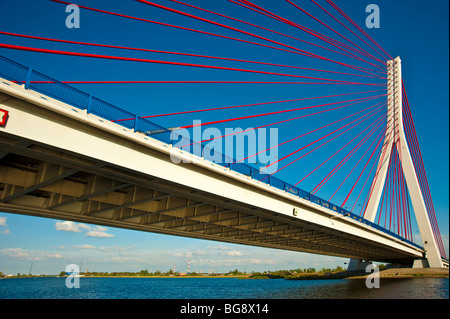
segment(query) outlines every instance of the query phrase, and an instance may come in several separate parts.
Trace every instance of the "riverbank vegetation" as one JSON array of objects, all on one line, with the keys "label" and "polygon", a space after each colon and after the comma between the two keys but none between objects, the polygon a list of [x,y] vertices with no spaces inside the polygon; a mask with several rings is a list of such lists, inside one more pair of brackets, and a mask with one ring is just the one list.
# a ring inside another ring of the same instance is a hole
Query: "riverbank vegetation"
[{"label": "riverbank vegetation", "polygon": [[[357,274],[353,272],[346,271],[343,267],[339,266],[333,268],[301,268],[289,270],[281,270],[258,272],[243,272],[237,269],[231,270],[225,273],[219,273],[215,272],[203,273],[194,272],[186,273],[175,272],[171,269],[165,272],[159,270],[153,271],[149,271],[146,269],[135,272],[124,271],[120,272],[99,272],[91,271],[81,272],[77,275],[84,277],[144,277],[163,278],[167,277],[174,278],[215,278],[219,277],[223,278],[256,279],[272,279],[305,280],[335,279],[346,278],[359,278],[368,274],[362,272]],[[382,277],[395,278],[406,277],[411,278],[444,277],[448,278],[448,270],[444,272],[429,271],[417,269],[391,269],[387,270],[387,266],[383,264],[378,264],[378,268],[382,273]],[[46,275],[42,274],[38,275],[27,274],[5,275],[0,270],[0,279],[5,278],[20,278],[43,277],[63,277],[71,275],[62,270],[59,274],[53,275]]]},{"label": "riverbank vegetation", "polygon": [[253,272],[247,279],[312,279],[329,278],[333,275],[338,274],[345,272],[345,269],[338,265],[335,269],[327,268],[323,268],[319,269],[313,268],[302,268],[291,270],[285,270],[269,271],[261,273],[262,272]]}]

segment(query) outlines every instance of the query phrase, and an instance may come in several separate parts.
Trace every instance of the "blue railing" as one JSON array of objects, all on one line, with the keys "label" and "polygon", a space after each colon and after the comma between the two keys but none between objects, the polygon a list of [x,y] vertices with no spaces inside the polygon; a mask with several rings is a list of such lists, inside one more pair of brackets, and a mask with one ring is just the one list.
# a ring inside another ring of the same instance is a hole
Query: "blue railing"
[{"label": "blue railing", "polygon": [[[174,141],[171,138],[171,131],[150,121],[83,92],[6,58],[0,55],[0,76],[8,80],[24,85],[26,89],[31,89],[43,94],[50,96],[55,99],[84,110],[122,126],[144,134],[160,141],[173,145]],[[229,168],[234,171],[246,175],[271,186],[302,198],[381,231],[416,247],[423,249],[420,246],[400,236],[345,209],[318,197],[268,174],[261,174],[258,169],[244,163],[238,163],[228,160],[228,162],[222,154],[222,165]],[[201,152],[205,151],[203,145],[199,145]],[[198,144],[189,140],[188,143]]]}]

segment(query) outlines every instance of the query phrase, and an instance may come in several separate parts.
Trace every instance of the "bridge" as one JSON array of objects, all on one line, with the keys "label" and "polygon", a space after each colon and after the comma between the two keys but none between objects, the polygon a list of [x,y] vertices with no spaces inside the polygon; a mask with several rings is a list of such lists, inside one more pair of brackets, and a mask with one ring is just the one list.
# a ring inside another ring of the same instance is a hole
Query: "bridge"
[{"label": "bridge", "polygon": [[[0,211],[173,235],[279,249],[351,258],[353,267],[364,260],[390,263],[418,267],[448,267],[448,261],[443,254],[424,188],[421,182],[411,142],[411,134],[404,124],[411,120],[407,112],[399,58],[387,60],[387,104],[383,140],[366,210],[362,216],[291,184],[246,164],[235,161],[216,163],[195,152],[189,152],[174,145],[173,135],[178,129],[169,129],[90,95],[14,61],[0,57]],[[422,245],[415,244],[407,232],[399,234],[375,222],[377,212],[381,211],[386,196],[385,183],[394,168],[394,156],[402,160],[395,163],[408,187],[422,239]],[[37,49],[0,44],[3,48],[41,52]]]}]

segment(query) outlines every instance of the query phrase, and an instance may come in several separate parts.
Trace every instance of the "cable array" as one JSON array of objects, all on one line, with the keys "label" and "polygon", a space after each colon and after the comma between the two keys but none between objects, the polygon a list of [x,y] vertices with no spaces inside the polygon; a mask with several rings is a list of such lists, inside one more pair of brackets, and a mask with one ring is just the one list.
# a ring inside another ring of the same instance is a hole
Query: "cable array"
[{"label": "cable array", "polygon": [[[287,0],[281,3],[289,8],[289,15],[272,11],[267,3],[257,4],[248,0],[224,0],[230,10],[252,19],[238,18],[211,8],[202,7],[191,1],[170,0],[171,6],[145,0],[135,0],[141,6],[143,18],[89,6],[77,5],[82,9],[92,13],[141,23],[142,27],[155,26],[167,28],[188,36],[194,33],[206,42],[213,39],[247,50],[259,50],[265,53],[263,58],[248,59],[244,57],[228,56],[225,52],[215,55],[162,49],[155,47],[138,47],[103,43],[85,42],[28,34],[0,31],[1,36],[42,43],[40,47],[0,43],[0,48],[43,54],[111,61],[115,63],[136,63],[148,65],[158,65],[174,69],[174,75],[183,68],[211,70],[216,78],[203,80],[127,79],[67,80],[62,83],[81,85],[119,85],[123,84],[146,85],[191,85],[197,87],[205,85],[249,85],[248,94],[258,97],[254,88],[293,85],[302,88],[313,87],[315,91],[327,92],[320,95],[304,92],[300,96],[264,101],[259,100],[231,105],[221,105],[217,100],[203,107],[160,112],[152,111],[140,117],[164,122],[179,130],[201,129],[212,126],[223,129],[223,125],[246,126],[251,128],[212,137],[208,136],[179,147],[184,147],[195,144],[205,145],[252,131],[275,127],[286,132],[277,144],[240,155],[226,154],[236,163],[255,163],[258,156],[277,151],[277,157],[259,167],[259,176],[262,181],[272,175],[289,176],[292,184],[336,203],[352,212],[360,209],[359,214],[363,217],[371,192],[371,181],[377,178],[376,164],[383,155],[382,148],[387,126],[386,61],[393,58],[347,14],[331,0],[321,4],[315,0],[303,1]],[[413,240],[410,202],[406,183],[401,166],[400,152],[393,146],[384,190],[378,215],[378,223],[409,240]],[[434,232],[443,256],[445,256],[408,99],[403,85],[404,124],[415,167]],[[158,16],[157,12],[181,22],[175,24],[148,19],[147,16]],[[284,55],[297,63],[283,62],[279,57]],[[51,44],[65,47],[65,49],[45,48]],[[60,0],[51,0],[57,4],[71,4]],[[39,81],[43,85],[52,85],[53,81]],[[129,118],[119,118],[115,122],[134,120]],[[272,173],[263,173],[272,167],[277,167]],[[222,80],[224,74],[234,79]],[[89,49],[97,49],[96,53],[90,53]],[[199,117],[203,121],[194,124]]]}]

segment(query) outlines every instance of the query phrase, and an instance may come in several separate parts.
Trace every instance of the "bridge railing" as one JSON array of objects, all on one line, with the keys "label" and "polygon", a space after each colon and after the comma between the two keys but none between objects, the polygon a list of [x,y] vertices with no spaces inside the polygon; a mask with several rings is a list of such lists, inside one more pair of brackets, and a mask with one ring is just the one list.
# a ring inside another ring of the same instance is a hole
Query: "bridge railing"
[{"label": "bridge railing", "polygon": [[[0,56],[0,76],[10,81],[24,85],[25,89],[31,89],[73,106],[79,108],[127,128],[141,133],[165,143],[173,145],[174,141],[171,137],[171,131],[150,121],[72,87],[15,62],[4,57]],[[244,163],[238,163],[233,159],[228,158],[222,154],[221,159],[222,165],[229,168],[234,171],[251,177],[256,180],[267,184],[273,187],[307,200],[311,202],[333,211],[388,234],[411,245],[422,248],[418,245],[405,238],[404,238],[393,232],[367,220],[339,206],[329,202],[299,188],[277,178],[269,174],[263,174],[256,168]],[[196,145],[201,149],[201,154],[205,154],[205,146],[187,139],[186,144]]]}]

